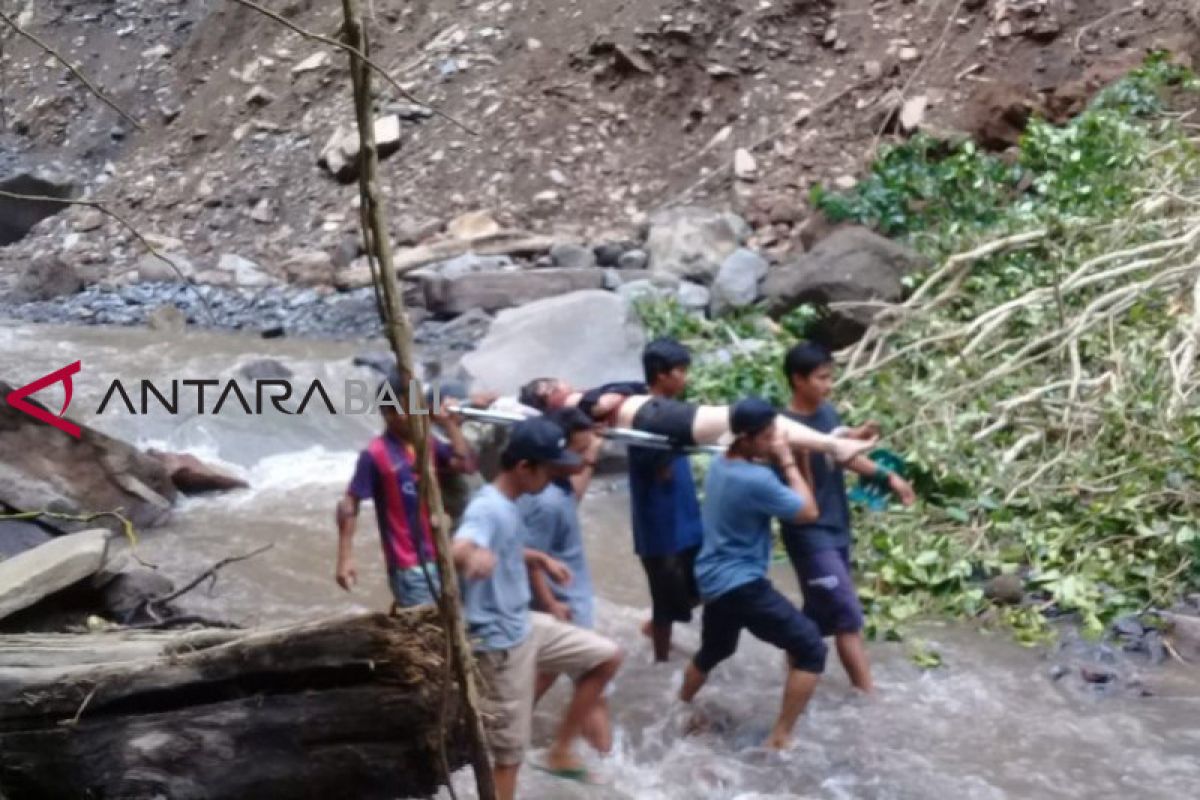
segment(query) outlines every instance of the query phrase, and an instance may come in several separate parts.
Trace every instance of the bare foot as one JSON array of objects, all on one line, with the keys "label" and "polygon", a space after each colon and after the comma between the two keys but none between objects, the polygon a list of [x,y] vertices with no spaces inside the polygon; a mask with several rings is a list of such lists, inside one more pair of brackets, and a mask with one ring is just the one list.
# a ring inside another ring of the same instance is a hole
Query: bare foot
[{"label": "bare foot", "polygon": [[791,734],[773,731],[768,737],[764,745],[766,748],[778,751],[785,750],[791,741]]},{"label": "bare foot", "polygon": [[876,447],[878,439],[872,438],[865,440],[838,437],[835,441],[832,454],[836,462],[840,464],[845,464],[857,456],[864,455]]}]

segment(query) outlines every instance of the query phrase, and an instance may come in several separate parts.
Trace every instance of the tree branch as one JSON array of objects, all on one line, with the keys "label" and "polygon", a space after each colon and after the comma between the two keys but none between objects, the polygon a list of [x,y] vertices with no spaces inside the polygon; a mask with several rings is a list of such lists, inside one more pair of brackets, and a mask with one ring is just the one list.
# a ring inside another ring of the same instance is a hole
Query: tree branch
[{"label": "tree branch", "polygon": [[2,11],[0,11],[0,20],[17,33],[30,41],[57,60],[64,66],[94,95],[128,121],[139,130],[143,130],[143,126],[133,117],[124,110],[97,87],[77,68],[50,46],[33,34],[25,30],[14,20]]},{"label": "tree branch", "polygon": [[350,45],[303,28],[288,20],[279,14],[266,8],[251,0],[232,0],[232,2],[253,10],[269,18],[295,32],[306,39],[318,42],[342,50],[351,55],[360,59],[372,70],[383,78],[407,100],[428,109],[471,135],[479,135],[475,130],[434,106],[417,98],[410,92],[401,86],[385,69],[370,59],[360,50]]}]

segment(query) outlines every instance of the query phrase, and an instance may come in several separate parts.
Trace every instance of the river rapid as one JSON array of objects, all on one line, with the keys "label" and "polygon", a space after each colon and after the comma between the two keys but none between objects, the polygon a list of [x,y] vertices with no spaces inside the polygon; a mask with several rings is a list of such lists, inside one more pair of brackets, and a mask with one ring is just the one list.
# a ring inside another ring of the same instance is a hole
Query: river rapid
[{"label": "river rapid", "polygon": [[[541,798],[626,798],[697,800],[712,798],[1194,798],[1200,785],[1200,672],[1175,664],[1153,667],[1114,656],[1126,674],[1123,691],[1099,691],[1073,675],[1057,678],[1063,650],[1021,648],[1002,633],[988,634],[963,625],[930,622],[919,627],[918,636],[943,656],[943,667],[926,671],[912,664],[903,643],[871,644],[879,697],[869,701],[853,694],[834,657],[789,751],[777,755],[758,747],[778,707],[784,667],[781,655],[746,635],[737,655],[719,667],[697,702],[717,724],[703,736],[683,737],[685,713],[674,700],[684,657],[698,646],[698,622],[677,630],[678,657],[668,665],[652,665],[649,644],[637,632],[649,609],[644,577],[632,551],[625,484],[619,475],[598,480],[582,506],[589,557],[599,594],[598,627],[623,645],[627,661],[610,696],[618,739],[613,755],[593,761],[609,785],[587,788],[525,769],[521,796]],[[361,586],[346,594],[333,584],[334,504],[348,481],[357,453],[379,426],[373,417],[319,414],[247,416],[239,409],[223,415],[93,413],[111,380],[229,379],[245,362],[268,357],[287,366],[301,384],[318,378],[326,387],[373,376],[349,361],[362,344],[188,332],[173,338],[145,330],[0,324],[0,376],[18,385],[81,359],[70,416],[140,446],[190,452],[246,476],[252,488],[218,497],[182,499],[168,526],[145,534],[140,553],[179,584],[221,558],[273,544],[271,551],[223,570],[213,590],[188,594],[186,609],[248,625],[284,622],[355,609],[385,609],[389,602],[372,514],[363,514],[356,546]],[[535,748],[545,745],[566,693],[559,685],[537,711]],[[772,576],[787,593],[796,595],[795,581],[782,565]],[[469,771],[455,776],[459,797],[472,795]],[[62,395],[56,386],[38,396],[52,408]]]}]

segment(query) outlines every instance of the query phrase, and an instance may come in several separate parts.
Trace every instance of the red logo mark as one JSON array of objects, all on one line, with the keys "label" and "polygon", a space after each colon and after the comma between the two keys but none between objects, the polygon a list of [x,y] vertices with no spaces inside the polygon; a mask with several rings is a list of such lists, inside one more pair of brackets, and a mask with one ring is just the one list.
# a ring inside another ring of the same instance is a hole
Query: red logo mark
[{"label": "red logo mark", "polygon": [[[45,423],[53,426],[76,438],[80,438],[81,430],[79,426],[62,418],[70,403],[73,392],[72,376],[81,370],[81,361],[77,361],[23,386],[13,390],[5,397],[6,402],[15,409],[27,414]],[[38,406],[30,404],[24,398],[60,381],[64,385],[65,399],[63,406],[57,416]]]}]

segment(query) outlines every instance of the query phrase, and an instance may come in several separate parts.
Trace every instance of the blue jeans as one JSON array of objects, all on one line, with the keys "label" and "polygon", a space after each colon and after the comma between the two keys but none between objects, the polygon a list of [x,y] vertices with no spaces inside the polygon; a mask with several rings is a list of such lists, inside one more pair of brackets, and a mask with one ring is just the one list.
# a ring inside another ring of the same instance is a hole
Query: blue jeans
[{"label": "blue jeans", "polygon": [[[409,607],[427,604],[437,604],[437,595],[430,592],[424,569],[420,565],[407,569],[389,569],[388,575],[389,583],[396,604],[401,607]],[[428,571],[435,593],[440,593],[441,587],[440,578],[436,563],[429,562],[424,566]]]}]

